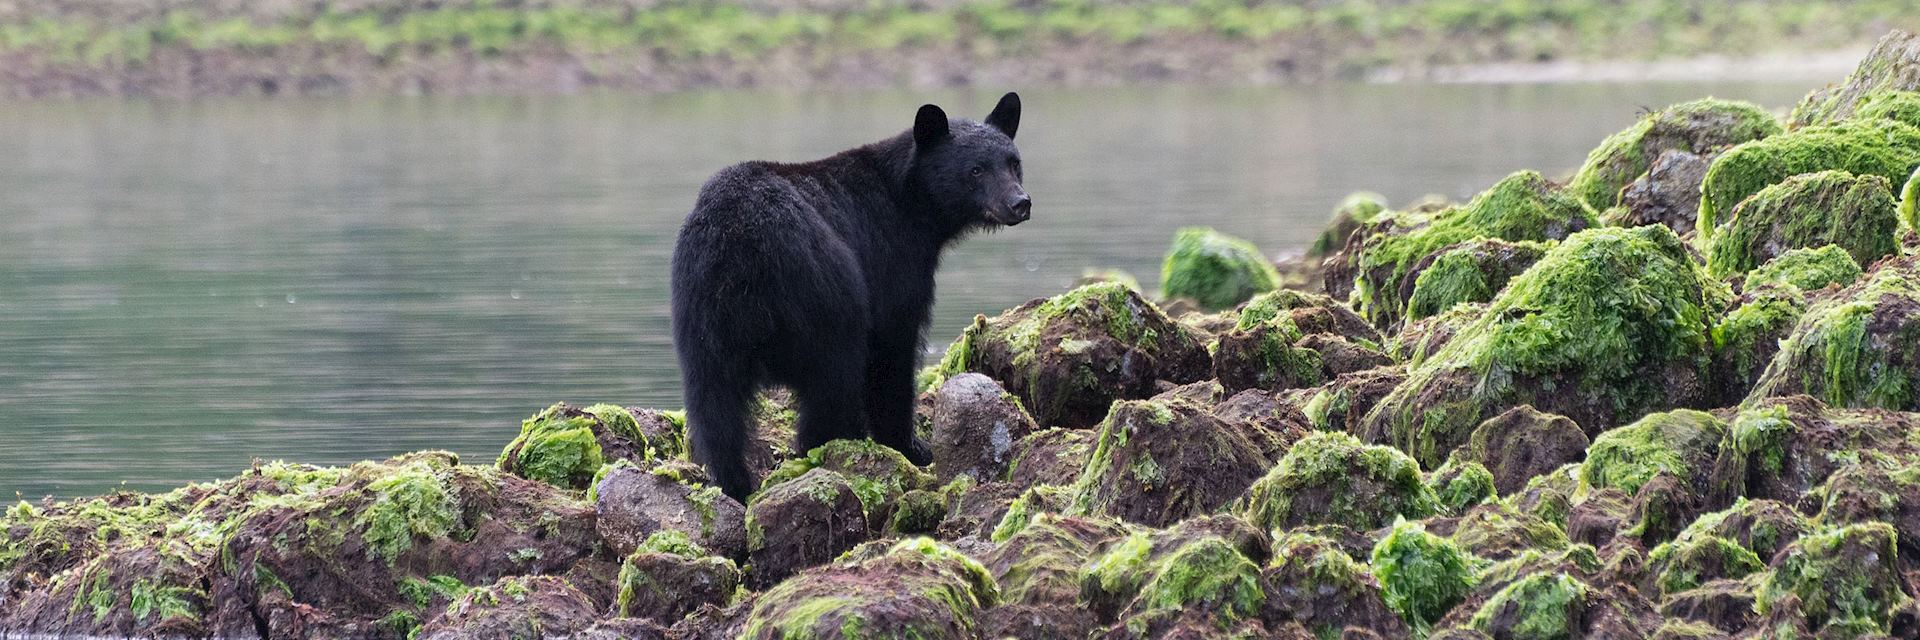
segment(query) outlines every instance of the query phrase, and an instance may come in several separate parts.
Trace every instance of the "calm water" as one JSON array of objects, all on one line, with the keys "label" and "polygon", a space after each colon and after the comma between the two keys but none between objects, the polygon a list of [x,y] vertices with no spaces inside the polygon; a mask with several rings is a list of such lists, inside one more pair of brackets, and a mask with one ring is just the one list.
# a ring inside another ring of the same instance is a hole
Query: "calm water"
[{"label": "calm water", "polygon": [[[672,236],[705,175],[742,159],[810,159],[903,130],[923,99],[979,118],[997,93],[793,95],[740,93],[552,98],[29,103],[0,108],[0,496],[75,496],[124,486],[150,490],[234,475],[255,458],[341,463],[421,448],[453,449],[471,461],[491,459],[527,415],[557,400],[677,407],[680,403],[664,304]],[[1787,107],[1814,82],[1774,84],[1547,86],[1341,86],[1236,90],[1177,88],[1028,92],[1020,140],[1036,205],[1033,222],[966,242],[944,262],[931,346],[944,346],[971,317],[1059,291],[1087,267],[1123,267],[1153,286],[1161,253],[1175,227],[1207,224],[1254,240],[1275,255],[1305,246],[1341,195],[1369,188],[1400,202],[1431,192],[1465,197],[1517,168],[1569,172],[1603,136],[1632,122],[1640,109],[1710,94]]]}]

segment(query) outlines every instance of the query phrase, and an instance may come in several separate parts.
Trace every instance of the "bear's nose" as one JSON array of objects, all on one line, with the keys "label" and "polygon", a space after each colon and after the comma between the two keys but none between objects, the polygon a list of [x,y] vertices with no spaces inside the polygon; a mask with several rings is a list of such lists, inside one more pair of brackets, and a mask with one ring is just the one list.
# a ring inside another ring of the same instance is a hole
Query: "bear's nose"
[{"label": "bear's nose", "polygon": [[1024,221],[1029,219],[1031,214],[1031,199],[1026,195],[1023,194],[1016,197],[1009,208],[1010,212],[1020,221]]}]

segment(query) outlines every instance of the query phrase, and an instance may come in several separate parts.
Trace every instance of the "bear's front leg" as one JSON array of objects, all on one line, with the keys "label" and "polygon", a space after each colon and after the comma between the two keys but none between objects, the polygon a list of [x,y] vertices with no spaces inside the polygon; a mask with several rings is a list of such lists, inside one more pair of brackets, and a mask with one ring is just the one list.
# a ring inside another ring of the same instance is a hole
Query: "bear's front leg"
[{"label": "bear's front leg", "polygon": [[914,464],[923,466],[931,463],[930,450],[914,436],[913,425],[915,396],[914,379],[918,363],[920,344],[917,326],[906,330],[895,328],[880,328],[875,330],[868,352],[868,392],[867,396],[868,424],[873,439],[878,443],[900,451]]}]

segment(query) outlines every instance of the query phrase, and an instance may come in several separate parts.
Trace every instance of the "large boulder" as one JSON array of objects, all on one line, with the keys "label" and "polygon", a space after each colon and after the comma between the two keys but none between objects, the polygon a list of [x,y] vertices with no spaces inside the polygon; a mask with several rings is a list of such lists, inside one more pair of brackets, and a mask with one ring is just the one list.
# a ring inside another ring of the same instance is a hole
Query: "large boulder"
[{"label": "large boulder", "polygon": [[750,566],[747,584],[760,588],[768,587],[803,569],[828,562],[869,538],[870,529],[861,498],[847,477],[830,469],[812,469],[790,480],[782,482],[756,494],[746,507],[747,558]]},{"label": "large boulder", "polygon": [[1207,377],[1212,362],[1197,332],[1169,318],[1133,290],[1118,282],[1090,284],[1051,298],[1031,301],[991,319],[980,316],[948,350],[941,364],[941,371],[949,377],[968,371],[987,374],[1016,396],[1040,426],[1087,427],[1099,422],[1115,399],[1142,398],[1153,395],[1155,381],[1193,382]]},{"label": "large boulder", "polygon": [[1885,523],[1875,522],[1834,527],[1805,535],[1773,559],[1772,568],[1756,597],[1756,609],[1763,617],[1791,619],[1805,624],[1806,628],[1820,633],[1826,627],[1851,630],[1849,636],[1862,632],[1887,634],[1896,612],[1912,604],[1912,597],[1903,590],[1896,547],[1897,532]]},{"label": "large boulder", "polygon": [[1396,326],[1404,316],[1405,299],[1401,292],[1411,293],[1415,266],[1432,254],[1458,243],[1485,237],[1516,242],[1556,240],[1597,224],[1596,214],[1583,200],[1555,185],[1536,172],[1524,171],[1510,175],[1463,206],[1430,213],[1405,212],[1385,217],[1357,232],[1345,250],[1331,261],[1327,273],[1329,293],[1351,289],[1359,311],[1379,327]]},{"label": "large boulder", "polygon": [[1710,477],[1723,442],[1729,433],[1729,425],[1709,413],[1691,410],[1677,410],[1672,412],[1652,414],[1632,424],[1605,432],[1594,439],[1584,462],[1580,465],[1579,478],[1585,487],[1618,489],[1629,496],[1635,495],[1658,475],[1666,474],[1696,482]]},{"label": "large boulder", "polygon": [[1360,432],[1384,434],[1425,465],[1437,466],[1484,421],[1520,404],[1568,417],[1591,433],[1629,422],[1651,411],[1704,405],[1711,400],[1711,322],[1732,296],[1726,287],[1693,262],[1681,241],[1665,226],[1592,229],[1567,238],[1527,272],[1515,278],[1490,306],[1442,347],[1410,370],[1407,380],[1379,402],[1369,414]]},{"label": "large boulder", "polygon": [[1168,299],[1190,299],[1204,309],[1215,310],[1230,308],[1259,293],[1275,289],[1280,283],[1280,277],[1271,262],[1251,243],[1207,228],[1190,227],[1178,230],[1162,266],[1162,296]]},{"label": "large boulder", "polygon": [[1568,464],[1581,462],[1591,441],[1578,425],[1566,417],[1541,412],[1523,403],[1483,422],[1472,431],[1465,449],[1465,458],[1483,465],[1493,475],[1494,485],[1501,496],[1519,492],[1533,477],[1549,473]]},{"label": "large boulder", "polygon": [[1753,387],[1748,404],[1764,398],[1803,394],[1814,396],[1835,407],[1874,407],[1910,411],[1920,410],[1920,275],[1912,259],[1885,260],[1857,283],[1812,303]]},{"label": "large boulder", "polygon": [[1306,532],[1290,532],[1276,535],[1272,561],[1262,570],[1261,578],[1267,597],[1263,617],[1271,627],[1288,620],[1297,621],[1319,637],[1338,635],[1346,627],[1357,627],[1371,632],[1382,638],[1406,637],[1411,631],[1385,600],[1381,586],[1367,565],[1356,561],[1333,540]]},{"label": "large boulder", "polygon": [[1246,431],[1223,421],[1196,403],[1174,399],[1116,402],[1106,421],[1101,424],[1095,449],[1074,489],[1073,513],[1103,515],[1150,526],[1166,526],[1184,519],[1213,512],[1243,493],[1272,463]]},{"label": "large boulder", "polygon": [[782,638],[971,638],[978,628],[978,615],[999,603],[999,591],[991,575],[977,562],[948,546],[925,538],[916,538],[890,544],[879,542],[864,546],[832,564],[811,569],[764,592],[736,609],[726,636],[770,640]]},{"label": "large boulder", "polygon": [[934,474],[941,480],[950,480],[956,476],[965,475],[982,482],[1002,479],[1013,461],[1015,443],[1037,430],[1035,423],[1016,399],[987,376],[969,373],[950,378],[940,387],[934,407],[932,449]]},{"label": "large boulder", "polygon": [[1666,151],[1659,155],[1644,174],[1627,185],[1620,193],[1620,206],[1608,210],[1603,217],[1611,226],[1635,226],[1661,224],[1683,235],[1695,231],[1700,195],[1699,189],[1711,164],[1711,158],[1682,151]]},{"label": "large boulder", "polygon": [[1246,515],[1258,525],[1275,529],[1291,529],[1302,525],[1335,524],[1363,531],[1391,525],[1396,517],[1422,518],[1439,510],[1438,496],[1422,479],[1417,462],[1392,448],[1363,444],[1348,433],[1316,432],[1297,442],[1275,466],[1247,490]]},{"label": "large boulder", "polygon": [[1707,259],[1710,272],[1721,277],[1744,273],[1795,248],[1814,248],[1832,245],[1845,250],[1857,264],[1868,264],[1899,251],[1896,237],[1899,221],[1891,185],[1886,178],[1875,175],[1856,175],[1843,171],[1831,170],[1794,176],[1765,187],[1734,207],[1731,216],[1711,234]]},{"label": "large boulder", "polygon": [[663,531],[677,532],[726,557],[743,558],[746,550],[745,508],[720,492],[718,487],[709,485],[701,468],[683,461],[657,464],[648,470],[619,464],[606,467],[594,482],[590,496],[596,516],[596,528],[617,554],[630,554],[651,536]]},{"label": "large boulder", "polygon": [[1590,153],[1585,163],[1570,182],[1567,188],[1597,210],[1604,210],[1621,204],[1622,189],[1645,174],[1665,152],[1678,152],[1708,156],[1735,145],[1780,133],[1783,129],[1770,112],[1760,106],[1745,102],[1707,98],[1673,105],[1648,113],[1630,127],[1609,137]]},{"label": "large boulder", "polygon": [[1091,557],[1082,579],[1080,599],[1104,621],[1120,620],[1161,610],[1187,611],[1202,614],[1225,625],[1232,622],[1258,617],[1266,596],[1260,585],[1260,567],[1271,555],[1266,537],[1243,521],[1228,517],[1218,516],[1188,520],[1166,530],[1134,532],[1107,547],[1104,553]]},{"label": "large boulder", "polygon": [[1007,476],[1007,482],[1022,489],[1045,484],[1066,486],[1073,484],[1080,476],[1090,458],[1098,439],[1097,431],[1085,429],[1065,429],[1056,427],[1032,433],[1015,443]]},{"label": "large boulder", "polygon": [[1797,175],[1838,169],[1857,176],[1878,176],[1893,184],[1903,184],[1920,162],[1920,129],[1893,120],[1875,119],[1814,126],[1743,144],[1727,151],[1713,162],[1701,186],[1702,197],[1696,225],[1702,240],[1710,240],[1731,217],[1736,206],[1765,189]]},{"label": "large boulder", "polygon": [[1790,120],[1795,128],[1841,121],[1855,116],[1862,107],[1872,104],[1874,95],[1890,92],[1920,91],[1920,36],[1901,30],[1894,30],[1880,39],[1844,82],[1815,90],[1805,97],[1792,113]]},{"label": "large boulder", "polygon": [[1276,390],[1311,387],[1338,376],[1389,364],[1390,359],[1378,349],[1382,336],[1351,309],[1324,295],[1282,290],[1256,296],[1232,312],[1233,325],[1220,332],[1210,348],[1213,356],[1212,373],[1227,393],[1250,389]]}]

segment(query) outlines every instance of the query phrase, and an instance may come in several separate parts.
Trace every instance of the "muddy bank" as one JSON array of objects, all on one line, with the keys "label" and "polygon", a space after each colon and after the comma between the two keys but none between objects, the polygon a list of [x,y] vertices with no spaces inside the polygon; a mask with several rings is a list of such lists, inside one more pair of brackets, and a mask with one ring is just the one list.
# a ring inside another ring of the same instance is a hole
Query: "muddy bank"
[{"label": "muddy bank", "polygon": [[835,441],[808,452],[791,450],[796,411],[777,389],[755,404],[750,462],[761,488],[742,505],[723,495],[687,460],[683,413],[609,404],[552,406],[531,416],[491,462],[429,451],[335,468],[264,462],[230,479],[169,492],[15,504],[0,515],[0,634],[169,637],[1004,638],[1920,638],[1920,217],[1920,37],[1894,32],[1843,81],[1815,90],[1783,120],[1759,105],[1707,98],[1663,107],[1599,143],[1578,172],[1563,180],[1521,170],[1464,202],[1387,203],[1362,193],[1341,204],[1314,253],[1273,263],[1256,247],[1213,230],[1183,230],[1169,248],[1161,292],[1145,293],[1124,274],[1097,274],[1071,290],[976,320],[921,377],[917,421],[934,454],[929,468],[870,441]]},{"label": "muddy bank", "polygon": [[603,89],[641,91],[752,87],[807,89],[850,87],[1073,86],[1155,83],[1266,84],[1346,80],[1528,81],[1570,79],[1720,78],[1799,67],[1802,74],[1851,63],[1825,51],[1854,51],[1905,14],[1870,3],[1778,3],[1761,12],[1707,10],[1674,0],[1637,0],[1618,6],[1573,2],[1490,5],[1435,2],[1290,4],[1153,1],[1128,3],[950,1],[901,5],[832,1],[649,2],[608,0],[494,1],[466,4],[372,1],[301,4],[180,0],[167,3],[130,5],[66,2],[0,4],[0,97],[132,95],[553,94]]}]

